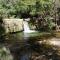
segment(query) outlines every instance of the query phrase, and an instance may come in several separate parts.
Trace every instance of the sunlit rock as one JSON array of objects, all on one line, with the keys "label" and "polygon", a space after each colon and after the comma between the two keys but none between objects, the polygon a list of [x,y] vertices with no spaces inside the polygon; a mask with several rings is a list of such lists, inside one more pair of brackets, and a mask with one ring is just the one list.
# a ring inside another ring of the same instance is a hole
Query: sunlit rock
[{"label": "sunlit rock", "polygon": [[23,29],[23,19],[3,19],[3,24],[5,28],[6,33],[11,32],[16,32],[24,30]]}]

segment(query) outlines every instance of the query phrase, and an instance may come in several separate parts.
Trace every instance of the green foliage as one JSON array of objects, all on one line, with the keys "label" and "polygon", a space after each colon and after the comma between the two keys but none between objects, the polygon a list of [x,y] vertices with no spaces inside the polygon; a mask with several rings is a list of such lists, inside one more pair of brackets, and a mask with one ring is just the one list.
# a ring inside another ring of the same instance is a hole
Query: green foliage
[{"label": "green foliage", "polygon": [[7,17],[14,16],[12,15],[16,16],[21,15],[23,13],[28,13],[26,12],[31,11],[29,9],[31,8],[28,6],[33,5],[35,4],[35,0],[0,0],[0,15],[1,15],[6,18]]},{"label": "green foliage", "polygon": [[55,25],[52,20],[51,18],[53,17],[45,17],[45,19],[47,26],[48,31],[51,31],[52,29]]},{"label": "green foliage", "polygon": [[15,16],[13,17],[22,16],[20,15],[24,13],[25,14],[29,13],[27,14],[32,15],[33,15],[33,16],[37,14],[40,14],[47,10],[49,10],[51,6],[51,1],[53,0],[0,0],[0,15],[1,15],[6,18],[7,17]]},{"label": "green foliage", "polygon": [[[39,30],[46,30],[46,29],[51,31],[52,27],[53,27],[53,23],[51,19],[50,20],[50,16],[51,16],[54,14],[52,13],[53,9],[53,1],[51,0],[36,0],[36,2],[35,9],[36,7],[35,15],[37,15],[36,24],[36,28]],[[33,11],[33,13],[34,13],[34,12]],[[49,16],[49,17],[48,18],[48,16]],[[45,21],[46,20],[48,21]]]},{"label": "green foliage", "polygon": [[0,46],[0,60],[13,60],[13,58],[9,50],[10,49],[8,49],[5,47]]},{"label": "green foliage", "polygon": [[36,13],[41,14],[43,14],[47,12],[45,11],[50,11],[52,7],[52,0],[37,0],[36,3]]}]

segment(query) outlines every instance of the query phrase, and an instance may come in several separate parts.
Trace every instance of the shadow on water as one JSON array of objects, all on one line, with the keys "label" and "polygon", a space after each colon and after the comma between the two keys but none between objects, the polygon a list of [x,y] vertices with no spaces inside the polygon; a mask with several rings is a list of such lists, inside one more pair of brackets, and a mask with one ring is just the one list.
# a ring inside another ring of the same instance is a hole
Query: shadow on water
[{"label": "shadow on water", "polygon": [[[50,35],[48,39],[47,37],[49,36],[47,35],[48,36],[44,35],[42,38],[42,36],[37,34],[38,35],[32,34],[25,34],[23,33],[19,34],[21,33],[17,33],[15,34],[9,34],[3,37],[0,38],[5,40],[4,41],[2,44],[8,48],[9,48],[10,51],[14,59],[12,60],[60,60],[60,55],[58,54],[56,53],[58,53],[56,49],[55,48],[57,47],[50,45],[48,45],[44,43],[40,44],[36,42],[38,41],[44,41],[45,38],[46,40],[49,39],[50,39]],[[33,36],[34,35],[36,36]],[[44,38],[44,36],[45,36],[45,37]]]}]

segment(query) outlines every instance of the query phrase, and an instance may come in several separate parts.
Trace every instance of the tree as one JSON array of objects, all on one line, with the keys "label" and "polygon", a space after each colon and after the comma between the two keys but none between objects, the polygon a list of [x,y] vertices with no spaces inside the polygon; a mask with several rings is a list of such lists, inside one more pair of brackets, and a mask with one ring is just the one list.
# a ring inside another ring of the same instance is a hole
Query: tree
[{"label": "tree", "polygon": [[[30,5],[34,5],[35,3],[35,1],[33,0],[0,0],[0,14],[4,16],[4,17],[8,17],[12,16],[19,17],[17,16],[21,17],[19,16],[23,17],[20,15],[24,14],[22,15],[26,14],[28,15],[29,14],[30,10]],[[27,14],[27,13],[28,13],[28,14]]]},{"label": "tree", "polygon": [[[50,17],[53,15],[53,1],[51,0],[36,0],[35,8],[33,9],[36,11],[32,13],[34,14],[35,13],[36,21],[35,19],[35,24],[38,30],[41,30],[41,28],[44,28],[45,24],[46,26],[48,22],[47,20],[47,23],[45,17],[51,16]],[[49,20],[50,22],[50,19]],[[33,22],[34,22],[34,21],[33,20]],[[50,26],[50,25],[49,24],[49,26]],[[43,29],[43,30],[44,30],[45,29]]]}]

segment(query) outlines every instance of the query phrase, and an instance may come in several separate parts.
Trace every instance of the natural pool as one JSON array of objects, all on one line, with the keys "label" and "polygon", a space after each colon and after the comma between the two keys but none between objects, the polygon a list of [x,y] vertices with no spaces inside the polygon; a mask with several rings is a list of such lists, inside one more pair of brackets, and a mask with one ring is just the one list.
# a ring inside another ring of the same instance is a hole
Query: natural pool
[{"label": "natural pool", "polygon": [[[25,33],[27,34],[22,33],[18,33],[8,34],[0,38],[1,41],[0,46],[2,47],[3,46],[9,49],[11,56],[12,54],[13,60],[60,60],[60,46],[58,42],[59,42],[60,42],[60,38],[55,35],[51,34],[53,33],[42,32],[44,33],[38,32],[34,33]],[[57,44],[54,43],[56,43],[57,41]]]}]

